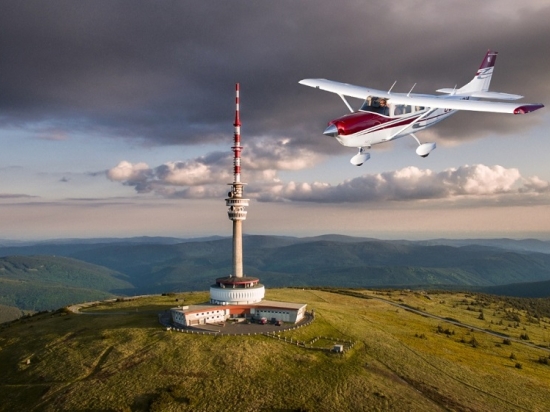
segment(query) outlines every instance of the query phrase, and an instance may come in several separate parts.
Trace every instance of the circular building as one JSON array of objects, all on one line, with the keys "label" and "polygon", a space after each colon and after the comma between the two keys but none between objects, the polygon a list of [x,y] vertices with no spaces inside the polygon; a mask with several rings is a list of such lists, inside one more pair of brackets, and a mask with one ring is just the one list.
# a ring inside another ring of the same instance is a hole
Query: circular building
[{"label": "circular building", "polygon": [[216,283],[210,287],[210,302],[214,304],[224,305],[245,304],[260,302],[264,297],[265,293],[265,289],[264,285],[260,284],[258,278],[243,276],[242,277],[228,276],[229,277],[217,278]]}]

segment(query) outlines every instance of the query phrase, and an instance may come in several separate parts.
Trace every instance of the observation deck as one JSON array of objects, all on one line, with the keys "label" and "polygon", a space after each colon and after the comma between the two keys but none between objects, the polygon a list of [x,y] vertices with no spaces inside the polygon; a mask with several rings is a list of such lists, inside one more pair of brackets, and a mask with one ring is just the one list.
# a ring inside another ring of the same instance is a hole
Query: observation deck
[{"label": "observation deck", "polygon": [[238,304],[244,304],[261,302],[265,295],[265,289],[264,285],[260,284],[258,278],[242,276],[244,277],[227,276],[229,277],[217,278],[216,283],[210,287],[210,303],[221,305]]}]

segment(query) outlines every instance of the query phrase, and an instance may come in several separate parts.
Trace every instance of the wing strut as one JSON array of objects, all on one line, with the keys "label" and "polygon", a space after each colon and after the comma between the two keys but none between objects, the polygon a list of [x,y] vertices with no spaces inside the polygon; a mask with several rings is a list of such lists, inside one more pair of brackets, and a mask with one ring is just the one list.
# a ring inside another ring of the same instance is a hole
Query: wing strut
[{"label": "wing strut", "polygon": [[344,95],[340,94],[338,94],[340,97],[344,102],[352,114],[354,111],[345,98]]},{"label": "wing strut", "polygon": [[396,132],[387,139],[386,138],[386,142],[391,140],[396,136],[400,134],[407,129],[411,127],[415,124],[426,118],[428,116],[435,112],[438,108],[428,109],[427,111],[412,122]]}]

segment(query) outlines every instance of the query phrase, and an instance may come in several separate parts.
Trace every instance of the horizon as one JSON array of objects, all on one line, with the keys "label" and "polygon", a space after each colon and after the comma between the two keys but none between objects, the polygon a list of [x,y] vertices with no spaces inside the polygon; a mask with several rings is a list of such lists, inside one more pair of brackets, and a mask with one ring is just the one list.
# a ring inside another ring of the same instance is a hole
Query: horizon
[{"label": "horizon", "polygon": [[[414,242],[418,241],[445,240],[455,241],[468,240],[474,241],[478,240],[482,241],[495,240],[530,241],[550,242],[550,235],[543,237],[528,236],[524,237],[495,236],[483,237],[427,237],[423,238],[405,237],[386,237],[363,236],[340,233],[331,233],[304,235],[302,236],[296,235],[276,234],[270,233],[266,234],[262,233],[243,233],[243,237],[252,236],[281,237],[286,237],[300,239],[305,239],[332,236],[338,236],[372,240],[389,241],[409,241]],[[195,240],[200,241],[204,239],[216,238],[223,239],[232,239],[232,234],[214,234],[210,235],[185,237],[180,236],[158,235],[115,236],[95,237],[73,237],[51,238],[24,238],[20,239],[12,238],[0,238],[0,247],[2,242],[11,242],[15,244],[19,243],[50,242],[84,241],[105,240],[128,240],[144,238],[159,239],[169,239],[191,241]]]}]

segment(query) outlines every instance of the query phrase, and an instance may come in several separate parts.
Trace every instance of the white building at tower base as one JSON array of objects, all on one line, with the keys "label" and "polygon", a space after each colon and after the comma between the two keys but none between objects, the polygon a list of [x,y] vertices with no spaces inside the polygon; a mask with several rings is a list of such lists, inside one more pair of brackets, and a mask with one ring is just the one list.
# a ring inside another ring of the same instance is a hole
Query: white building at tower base
[{"label": "white building at tower base", "polygon": [[172,321],[175,326],[180,326],[189,327],[207,324],[219,324],[231,319],[258,319],[265,318],[268,320],[278,320],[288,323],[298,323],[304,318],[306,311],[307,304],[273,301],[264,301],[251,304],[231,305],[226,305],[222,306],[218,305],[206,304],[194,305],[172,308],[171,313]]}]

